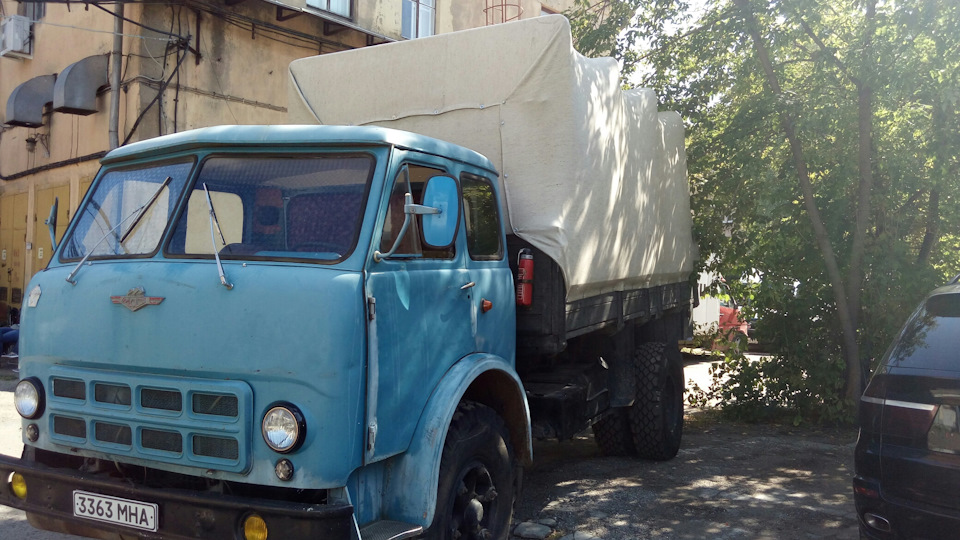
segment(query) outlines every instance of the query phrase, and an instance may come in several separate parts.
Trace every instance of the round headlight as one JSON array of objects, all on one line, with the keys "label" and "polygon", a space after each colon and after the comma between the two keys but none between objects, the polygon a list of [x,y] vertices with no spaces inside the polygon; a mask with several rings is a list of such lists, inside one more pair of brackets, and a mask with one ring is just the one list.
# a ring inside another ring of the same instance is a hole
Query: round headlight
[{"label": "round headlight", "polygon": [[28,419],[33,419],[39,417],[43,411],[43,394],[42,387],[37,379],[33,378],[21,380],[16,387],[14,397],[16,409],[21,416]]},{"label": "round headlight", "polygon": [[262,434],[265,441],[270,448],[279,453],[287,453],[293,451],[302,444],[306,431],[306,426],[302,415],[297,407],[287,404],[271,407],[264,416],[262,423]]}]

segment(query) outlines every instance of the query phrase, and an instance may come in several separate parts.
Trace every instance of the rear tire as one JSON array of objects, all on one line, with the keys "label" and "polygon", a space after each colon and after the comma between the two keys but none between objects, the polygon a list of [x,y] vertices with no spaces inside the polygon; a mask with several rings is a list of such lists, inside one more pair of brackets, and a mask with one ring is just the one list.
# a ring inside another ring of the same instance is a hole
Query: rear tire
[{"label": "rear tire", "polygon": [[628,414],[629,421],[638,457],[659,461],[672,459],[677,453],[682,439],[683,417],[683,370],[682,361],[678,358],[671,359],[665,352],[664,343],[644,343],[637,350],[634,360],[637,388],[636,399]]},{"label": "rear tire", "polygon": [[617,408],[592,425],[594,439],[602,454],[608,456],[635,456],[636,452],[627,409],[623,408]]},{"label": "rear tire", "polygon": [[509,536],[513,505],[518,489],[519,473],[505,423],[491,408],[476,402],[464,401],[456,409],[442,450],[436,510],[432,524],[423,537],[434,540],[506,540]]}]

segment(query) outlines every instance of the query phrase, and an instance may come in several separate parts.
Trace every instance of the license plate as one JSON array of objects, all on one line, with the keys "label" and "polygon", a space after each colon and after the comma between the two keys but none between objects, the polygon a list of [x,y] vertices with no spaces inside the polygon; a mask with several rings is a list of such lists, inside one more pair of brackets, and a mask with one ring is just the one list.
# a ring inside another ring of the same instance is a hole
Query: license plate
[{"label": "license plate", "polygon": [[157,516],[158,512],[158,504],[147,503],[75,490],[73,494],[74,516],[104,522],[155,532],[158,530]]}]

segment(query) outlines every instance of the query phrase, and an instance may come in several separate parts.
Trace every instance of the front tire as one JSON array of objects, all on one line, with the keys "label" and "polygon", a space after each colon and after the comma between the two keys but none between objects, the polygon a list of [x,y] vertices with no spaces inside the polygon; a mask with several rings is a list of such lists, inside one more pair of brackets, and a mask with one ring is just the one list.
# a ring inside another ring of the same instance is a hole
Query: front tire
[{"label": "front tire", "polygon": [[491,408],[477,402],[463,401],[456,409],[442,450],[436,512],[433,521],[424,537],[433,540],[504,540],[508,538],[513,506],[517,490],[518,474],[507,428],[502,419]]}]

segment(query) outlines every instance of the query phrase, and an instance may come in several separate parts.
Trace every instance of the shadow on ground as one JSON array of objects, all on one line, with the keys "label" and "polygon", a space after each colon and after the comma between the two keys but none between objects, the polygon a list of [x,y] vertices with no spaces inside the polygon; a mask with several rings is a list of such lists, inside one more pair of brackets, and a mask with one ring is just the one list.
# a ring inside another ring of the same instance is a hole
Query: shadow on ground
[{"label": "shadow on ground", "polygon": [[525,472],[525,488],[514,522],[552,518],[558,521],[556,536],[582,531],[606,540],[646,538],[657,539],[811,539],[815,538],[858,539],[856,516],[852,500],[851,481],[856,431],[722,423],[717,421],[715,413],[697,411],[688,415],[683,444],[677,457],[664,463],[601,456],[590,435],[561,443],[542,440],[534,445],[535,464]]}]

